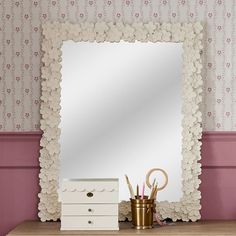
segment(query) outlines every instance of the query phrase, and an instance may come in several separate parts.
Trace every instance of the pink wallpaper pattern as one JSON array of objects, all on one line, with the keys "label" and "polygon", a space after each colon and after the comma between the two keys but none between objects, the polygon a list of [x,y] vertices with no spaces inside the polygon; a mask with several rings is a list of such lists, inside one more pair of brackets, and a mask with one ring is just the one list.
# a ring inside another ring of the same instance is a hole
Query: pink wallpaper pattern
[{"label": "pink wallpaper pattern", "polygon": [[40,70],[42,53],[40,49],[41,37],[41,23],[48,21],[58,21],[62,22],[68,20],[72,22],[97,21],[123,21],[129,23],[136,21],[175,22],[186,22],[203,21],[205,28],[204,36],[203,69],[204,84],[203,121],[203,127],[205,131],[216,130],[236,130],[236,16],[236,0],[130,0],[27,0],[0,0],[0,7],[0,77],[0,131],[34,131],[39,130],[40,82]]}]

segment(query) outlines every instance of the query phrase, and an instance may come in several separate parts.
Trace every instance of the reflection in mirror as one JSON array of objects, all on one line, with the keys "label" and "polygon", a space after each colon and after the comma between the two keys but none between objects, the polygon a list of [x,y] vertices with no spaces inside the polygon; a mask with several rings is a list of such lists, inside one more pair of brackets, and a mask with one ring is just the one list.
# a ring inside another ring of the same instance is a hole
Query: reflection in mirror
[{"label": "reflection in mirror", "polygon": [[[120,200],[128,200],[130,195],[123,175],[127,174],[132,184],[142,184],[145,180],[146,173],[151,169],[156,167],[164,169],[168,173],[169,182],[166,188],[158,194],[157,200],[179,201],[182,195],[181,143],[181,93],[182,43],[127,43],[123,42],[117,43],[94,43],[65,41],[62,50],[61,117],[61,135],[60,139],[61,149],[61,157],[60,180],[64,178],[119,178],[120,186]],[[155,175],[160,186],[164,180],[163,176]]]}]

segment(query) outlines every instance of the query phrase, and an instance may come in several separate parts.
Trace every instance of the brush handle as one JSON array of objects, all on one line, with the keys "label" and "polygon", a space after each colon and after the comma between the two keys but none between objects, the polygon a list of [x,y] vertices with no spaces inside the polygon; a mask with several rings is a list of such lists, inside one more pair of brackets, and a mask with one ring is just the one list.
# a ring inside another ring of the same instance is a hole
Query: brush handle
[{"label": "brush handle", "polygon": [[142,190],[141,199],[144,199],[145,185],[143,182]]},{"label": "brush handle", "polygon": [[133,189],[131,184],[127,175],[125,175],[127,183],[130,193],[132,199],[135,199],[135,197]]},{"label": "brush handle", "polygon": [[138,200],[139,198],[139,185],[137,185],[137,195],[136,196]]}]

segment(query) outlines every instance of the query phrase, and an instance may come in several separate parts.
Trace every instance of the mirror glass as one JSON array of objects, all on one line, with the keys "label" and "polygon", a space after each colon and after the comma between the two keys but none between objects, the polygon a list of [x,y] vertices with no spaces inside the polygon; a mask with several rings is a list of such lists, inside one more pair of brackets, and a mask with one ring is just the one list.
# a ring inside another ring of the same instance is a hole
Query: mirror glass
[{"label": "mirror glass", "polygon": [[[61,157],[60,181],[64,178],[119,178],[120,200],[129,200],[129,193],[124,176],[128,175],[133,186],[140,185],[145,181],[146,173],[153,168],[162,168],[168,173],[169,182],[166,188],[158,193],[157,200],[179,201],[182,195],[181,142],[182,137],[181,132],[181,82],[182,60],[182,43],[143,43],[139,42],[131,43],[122,42],[118,43],[95,43],[67,41],[63,43],[62,52],[61,113],[61,135],[60,139],[61,149],[60,159]],[[159,186],[163,183],[164,179],[161,175],[153,173],[151,180],[156,176]]]}]

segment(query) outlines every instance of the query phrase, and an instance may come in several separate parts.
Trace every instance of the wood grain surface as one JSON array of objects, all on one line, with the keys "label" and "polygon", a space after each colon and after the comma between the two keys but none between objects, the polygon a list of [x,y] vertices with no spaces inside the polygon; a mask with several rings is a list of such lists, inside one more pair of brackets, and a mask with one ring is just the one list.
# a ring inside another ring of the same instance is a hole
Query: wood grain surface
[{"label": "wood grain surface", "polygon": [[136,230],[132,228],[130,223],[120,223],[120,231],[60,231],[60,222],[48,222],[44,223],[36,221],[26,221],[19,225],[6,236],[23,236],[40,235],[44,236],[57,235],[92,235],[107,235],[105,236],[114,235],[124,235],[128,236],[137,235],[154,235],[163,236],[170,235],[172,236],[185,235],[192,236],[190,235],[208,236],[215,235],[213,236],[232,235],[236,236],[236,221],[203,221],[192,223],[182,223],[184,222],[173,223],[162,227],[156,226],[152,229],[144,230]]}]

